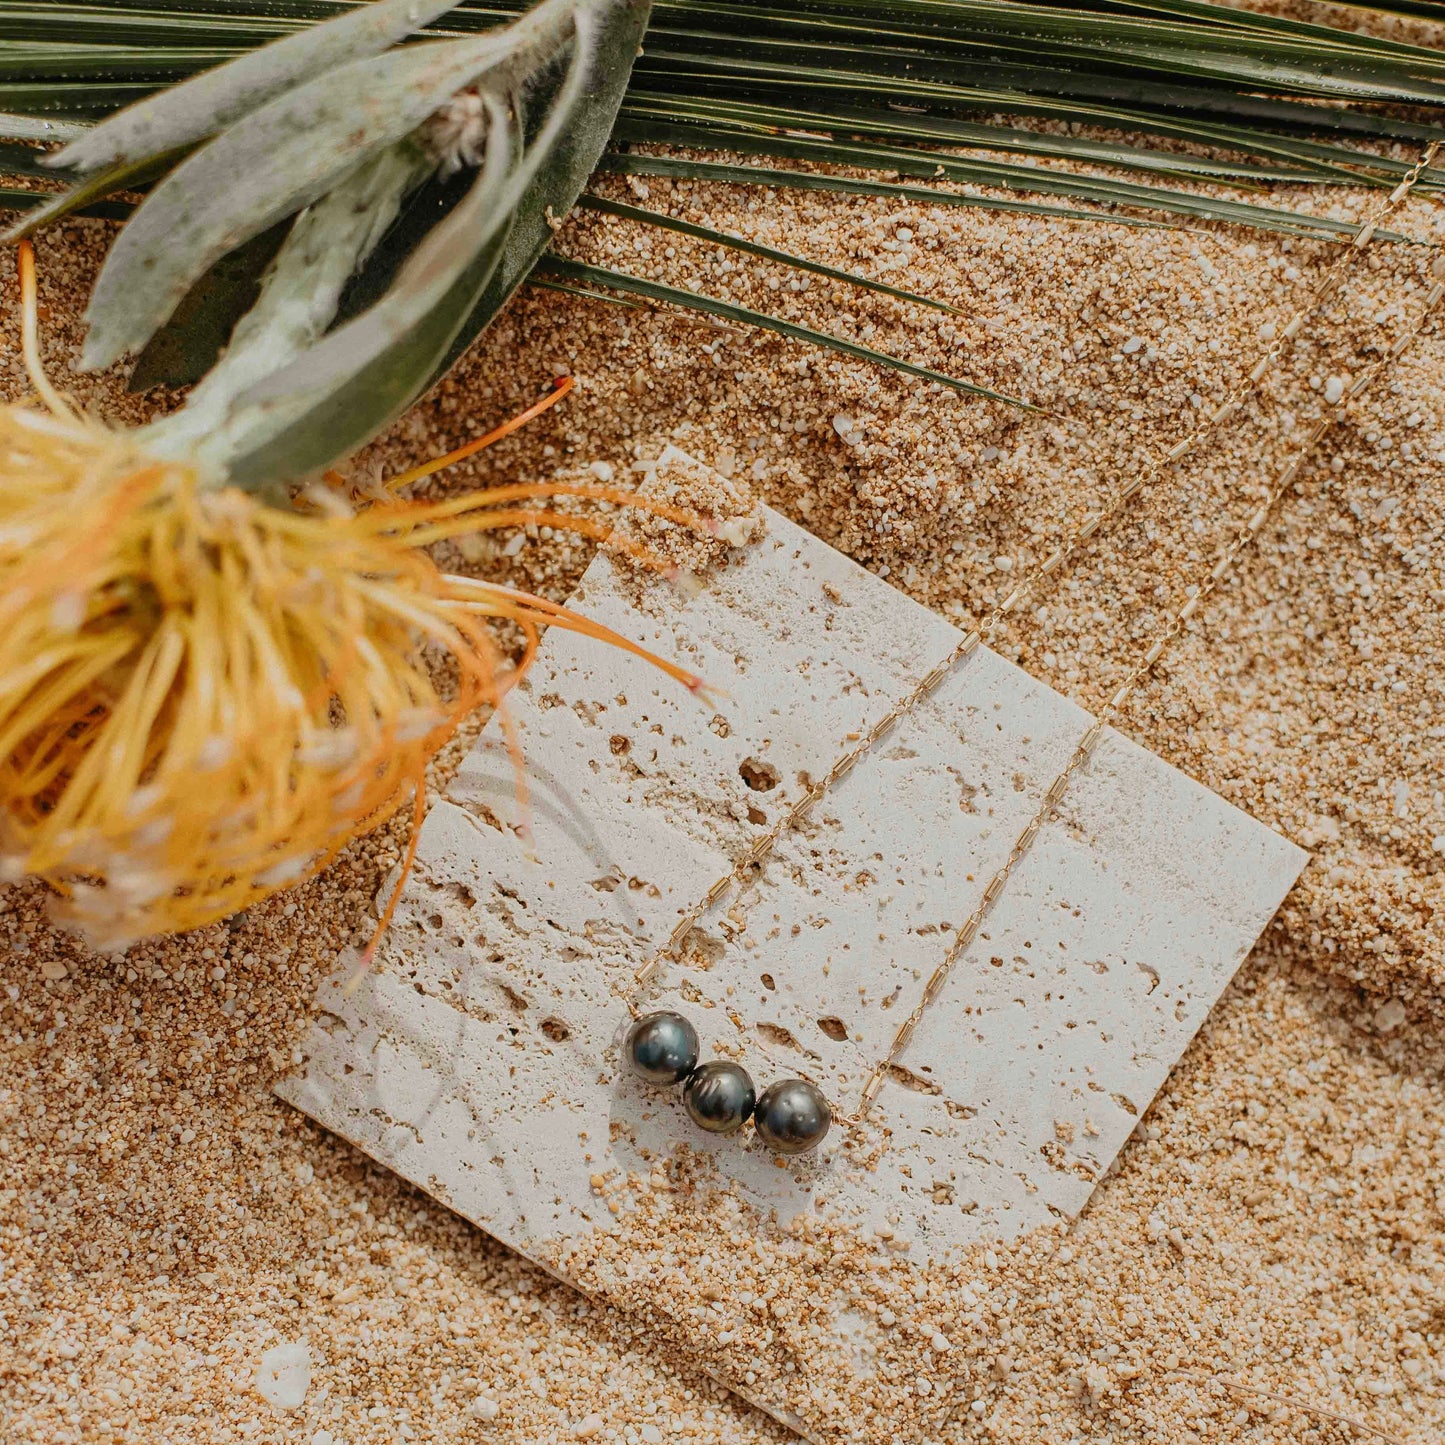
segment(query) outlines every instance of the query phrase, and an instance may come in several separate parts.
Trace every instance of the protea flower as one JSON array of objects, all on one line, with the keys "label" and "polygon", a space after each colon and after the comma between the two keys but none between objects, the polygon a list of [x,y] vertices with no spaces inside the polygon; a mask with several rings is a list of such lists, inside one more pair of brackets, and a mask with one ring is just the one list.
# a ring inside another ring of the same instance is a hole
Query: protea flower
[{"label": "protea flower", "polygon": [[[534,640],[541,625],[565,626],[625,648],[626,640],[542,598],[439,572],[424,548],[444,536],[536,521],[602,537],[606,524],[547,506],[562,495],[626,504],[691,525],[706,525],[680,509],[606,486],[519,484],[439,502],[384,500],[356,509],[312,477],[400,412],[440,369],[478,304],[494,307],[547,233],[544,175],[564,208],[596,157],[646,13],[645,4],[549,0],[507,33],[380,58],[359,75],[337,65],[338,47],[362,53],[446,7],[387,0],[234,65],[203,90],[186,86],[119,116],[60,157],[84,168],[144,165],[149,152],[199,144],[217,125],[232,123],[159,184],[117,241],[95,289],[85,361],[99,366],[146,345],[210,265],[302,206],[222,355],[181,410],[140,431],[120,432],[79,414],[44,376],[38,357],[33,256],[21,246],[26,363],[46,409],[0,409],[0,845],[7,877],[41,876],[57,888],[65,915],[106,947],[215,919],[313,872],[421,785],[426,762],[471,708],[498,703],[519,672],[502,664],[488,624],[505,618]],[[373,252],[410,189],[459,165],[478,168],[470,193],[425,239],[375,304],[330,332],[348,280]],[[671,663],[653,659],[689,688],[699,680]]]},{"label": "protea flower", "polygon": [[[537,508],[540,493],[597,496],[692,520],[669,508],[605,488],[515,486],[476,493],[448,503],[377,503],[356,511],[321,492],[310,511],[274,505],[232,486],[208,486],[194,464],[157,459],[134,439],[56,407],[50,414],[19,407],[0,409],[0,824],[6,875],[46,877],[65,899],[62,913],[105,946],[213,920],[319,869],[355,834],[385,818],[422,779],[425,763],[471,709],[499,702],[522,669],[503,667],[488,630],[489,619],[517,622],[534,642],[538,626],[558,624],[628,648],[627,640],[545,599],[438,571],[423,544],[466,531],[536,520],[596,533],[602,524]],[[455,681],[445,691],[435,680],[439,656],[451,662]],[[690,688],[699,680],[662,659],[652,659]]]}]

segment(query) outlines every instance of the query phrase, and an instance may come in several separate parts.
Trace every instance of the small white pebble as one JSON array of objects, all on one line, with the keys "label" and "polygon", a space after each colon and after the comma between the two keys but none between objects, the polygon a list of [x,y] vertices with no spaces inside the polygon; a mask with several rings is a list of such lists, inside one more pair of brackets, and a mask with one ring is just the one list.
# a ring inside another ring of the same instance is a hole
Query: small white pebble
[{"label": "small white pebble", "polygon": [[310,1445],[334,1445],[335,1438],[330,1431],[320,1427],[311,1438]]},{"label": "small white pebble", "polygon": [[41,971],[42,977],[49,981],[58,981],[64,979],[68,973],[67,965],[56,959],[46,959],[41,964]]},{"label": "small white pebble", "polygon": [[662,1432],[656,1425],[649,1422],[642,1425],[639,1432],[642,1440],[647,1445],[661,1445],[663,1438]]},{"label": "small white pebble", "polygon": [[1325,383],[1325,400],[1332,405],[1337,404],[1342,398],[1344,394],[1344,383],[1342,379],[1336,376],[1330,376]]},{"label": "small white pebble", "polygon": [[1277,333],[1277,324],[1272,320],[1265,323],[1260,329],[1260,338],[1266,341],[1272,341],[1275,337]]},{"label": "small white pebble", "polygon": [[896,1322],[897,1317],[894,1312],[886,1308],[879,1310],[877,1318],[880,1325],[886,1328],[893,1326]]},{"label": "small white pebble", "polygon": [[256,1391],[274,1408],[280,1410],[295,1410],[303,1404],[311,1382],[312,1359],[310,1349],[305,1343],[293,1342],[274,1346],[261,1356],[255,1379]]},{"label": "small white pebble", "polygon": [[581,1439],[590,1439],[600,1433],[604,1425],[603,1417],[599,1414],[595,1412],[589,1414],[574,1426],[572,1432],[574,1438]]},{"label": "small white pebble", "polygon": [[468,1409],[468,1414],[477,1419],[487,1422],[492,1422],[499,1418],[501,1411],[500,1405],[493,1399],[485,1395],[479,1395],[470,1402]]},{"label": "small white pebble", "polygon": [[1407,1011],[1404,1005],[1399,999],[1389,999],[1377,1009],[1373,1017],[1374,1026],[1380,1033],[1387,1033],[1396,1029],[1407,1020]]},{"label": "small white pebble", "polygon": [[1143,338],[1136,336],[1131,336],[1121,345],[1121,351],[1127,355],[1133,354],[1143,348],[1145,342]]},{"label": "small white pebble", "polygon": [[941,1332],[935,1331],[931,1338],[931,1344],[933,1349],[938,1352],[944,1352],[951,1349],[951,1341]]},{"label": "small white pebble", "polygon": [[1394,817],[1402,819],[1409,816],[1410,791],[1408,781],[1403,779],[1397,779],[1394,783],[1392,789],[1392,809]]},{"label": "small white pebble", "polygon": [[614,477],[614,467],[606,461],[595,461],[590,463],[588,469],[597,480],[604,483],[610,483]]}]

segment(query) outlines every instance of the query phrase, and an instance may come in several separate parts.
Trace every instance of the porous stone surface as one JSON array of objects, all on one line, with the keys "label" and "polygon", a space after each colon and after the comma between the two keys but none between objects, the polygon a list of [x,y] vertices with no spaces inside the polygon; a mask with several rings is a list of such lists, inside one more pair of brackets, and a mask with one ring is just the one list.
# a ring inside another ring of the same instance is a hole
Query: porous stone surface
[{"label": "porous stone surface", "polygon": [[[865,1122],[834,1127],[817,1153],[782,1163],[753,1138],[712,1139],[690,1125],[679,1094],[636,1081],[618,1058],[630,978],[693,903],[839,752],[953,647],[958,631],[773,512],[764,533],[688,595],[598,555],[573,601],[589,615],[727,688],[727,699],[705,705],[637,660],[555,629],[510,709],[527,761],[526,832],[502,730],[488,730],[426,820],[414,874],[377,965],[357,981],[348,960],[323,994],[324,1017],[282,1095],[507,1243],[667,1331],[699,1329],[659,1291],[640,1299],[623,1282],[666,1266],[717,1295],[706,1329],[725,1349],[709,1368],[815,1438],[867,1438],[879,1428],[928,1428],[939,1331],[922,1331],[900,1377],[878,1323],[983,1266],[992,1245],[1051,1241],[1058,1223],[1075,1216],[1300,870],[1302,851],[1112,731],[1021,863]],[[840,1119],[857,1111],[861,1086],[961,923],[1091,721],[1084,711],[994,653],[980,648],[784,839],[763,872],[706,918],[638,1004],[678,1009],[698,1025],[704,1056],[738,1060],[761,1085],[797,1073],[820,1085]],[[746,1328],[758,1295],[745,1276],[705,1279],[723,1219],[745,1248],[759,1242],[770,1269],[808,1274],[795,1241],[824,1239],[841,1277],[815,1298],[809,1329],[833,1365],[803,1377],[782,1366],[794,1347]],[[851,1287],[881,1267],[899,1301],[860,1309]],[[843,1404],[840,1372],[875,1382],[864,1425]],[[656,472],[696,465],[669,451]]]}]

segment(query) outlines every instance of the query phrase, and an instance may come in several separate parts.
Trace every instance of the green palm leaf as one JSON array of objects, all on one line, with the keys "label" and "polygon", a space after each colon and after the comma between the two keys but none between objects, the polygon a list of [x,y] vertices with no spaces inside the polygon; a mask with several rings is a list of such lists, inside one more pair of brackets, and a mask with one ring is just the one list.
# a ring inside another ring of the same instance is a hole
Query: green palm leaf
[{"label": "green palm leaf", "polygon": [[[1269,187],[1394,186],[1409,163],[1378,143],[1416,143],[1439,136],[1445,107],[1445,54],[1425,47],[1197,0],[1100,0],[1072,5],[986,0],[658,0],[629,81],[623,67],[582,148],[556,154],[529,187],[461,200],[464,189],[423,182],[385,238],[357,238],[359,278],[320,312],[341,308],[332,341],[316,336],[237,404],[283,410],[308,389],[332,400],[322,451],[360,434],[446,365],[533,269],[594,164],[612,172],[831,191],[1019,211],[1077,223],[1228,223],[1305,237],[1345,237],[1348,225],[1267,202]],[[360,7],[347,0],[0,0],[0,140],[0,164],[32,179],[44,169],[25,147],[76,121],[95,120],[228,60],[246,59],[137,108],[68,147],[83,179],[67,199],[33,205],[29,225],[73,207],[114,209],[114,191],[159,182],[110,267],[91,356],[144,346],[136,380],[192,381],[215,362],[236,319],[259,293],[274,240],[287,257],[286,216],[338,182],[345,165],[347,84],[432,63],[408,46],[478,58],[524,7],[516,0],[372,0]],[[787,322],[641,278],[548,258],[539,283],[676,304],[866,358],[955,389],[992,392]],[[648,224],[930,306],[925,297],[657,212],[595,197],[585,203],[629,224]],[[263,114],[311,93],[323,94],[316,151],[267,181]],[[254,157],[235,190],[193,184],[229,145]],[[1442,0],[1366,0],[1365,8],[1445,20]],[[354,381],[388,401],[357,422]],[[271,437],[289,455],[302,435],[288,423]],[[436,307],[467,315],[448,340]],[[278,453],[258,444],[259,466],[275,469]],[[387,49],[420,21],[428,33]],[[408,133],[413,115],[374,139]],[[623,0],[566,0],[583,9]]]},{"label": "green palm leaf", "polygon": [[668,230],[792,268],[893,297],[898,300],[954,314],[957,310],[946,303],[916,294],[864,275],[809,260],[803,257],[659,212],[630,205],[596,195],[585,194],[577,201],[580,207],[625,220]]},{"label": "green palm leaf", "polygon": [[1088,210],[986,194],[904,184],[798,170],[689,159],[685,157],[614,151],[604,154],[599,164],[600,172],[791,189],[826,191],[848,195],[869,196],[914,204],[943,205],[1029,215],[1049,220],[1112,224],[1135,228],[1166,228],[1170,223],[1130,215]]},{"label": "green palm leaf", "polygon": [[780,135],[754,124],[692,126],[661,121],[637,122],[624,119],[614,133],[615,139],[652,144],[668,144],[890,171],[920,179],[947,180],[1027,193],[1065,197],[1111,206],[1128,206],[1180,216],[1241,224],[1292,235],[1315,237],[1344,236],[1355,229],[1346,223],[1281,209],[1090,174],[915,150],[909,147],[794,133]]},{"label": "green palm leaf", "polygon": [[538,264],[541,277],[595,288],[604,287],[657,302],[673,304],[730,322],[771,331],[777,335],[891,369],[912,378],[1037,413],[1041,408],[981,385],[926,368],[857,343],[725,301],[610,268],[549,255]]},{"label": "green palm leaf", "polygon": [[[1098,161],[1160,175],[1220,174],[1244,181],[1270,179],[1271,169],[1253,177],[1237,163],[1184,158],[1161,150],[1000,131],[996,143],[978,135],[993,125],[946,133],[946,116],[1022,113],[1185,138],[1265,158],[1271,166],[1337,180],[1351,163],[1385,181],[1400,165],[1308,141],[1305,132],[1420,138],[1432,132],[1428,115],[1415,122],[1366,110],[1303,104],[1285,97],[1417,102],[1433,111],[1445,101],[1445,57],[1426,49],[1192,0],[1161,0],[1063,7],[995,0],[861,0],[784,6],[753,0],[666,0],[657,11],[623,111],[624,120],[679,116],[703,85],[719,122],[746,120],[749,105],[784,100],[808,114],[811,129],[840,127],[913,144],[1013,144],[1041,156]],[[336,0],[279,0],[264,7],[247,0],[121,0],[104,6],[0,0],[0,107],[97,114],[267,40],[295,34],[312,20],[352,9]],[[516,7],[470,3],[455,9],[436,33],[459,34],[492,27]],[[906,102],[928,112],[903,134],[897,107]]]}]

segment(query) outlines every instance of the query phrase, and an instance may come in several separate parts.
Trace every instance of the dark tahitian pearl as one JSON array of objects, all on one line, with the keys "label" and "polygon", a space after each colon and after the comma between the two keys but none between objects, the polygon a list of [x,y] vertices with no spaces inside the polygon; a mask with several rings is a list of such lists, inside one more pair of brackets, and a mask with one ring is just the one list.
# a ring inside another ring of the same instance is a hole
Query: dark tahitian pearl
[{"label": "dark tahitian pearl", "polygon": [[771,1085],[757,1102],[754,1114],[754,1125],[760,1139],[770,1148],[784,1155],[800,1154],[815,1148],[827,1134],[831,1120],[829,1105],[823,1095],[812,1083],[799,1079],[787,1079]]},{"label": "dark tahitian pearl", "polygon": [[671,1085],[682,1081],[692,1073],[697,1063],[699,1047],[698,1035],[688,1020],[673,1011],[658,1011],[639,1018],[631,1026],[626,1036],[626,1056],[632,1072],[647,1082],[660,1085]]},{"label": "dark tahitian pearl", "polygon": [[753,1111],[756,1100],[756,1092],[753,1082],[744,1068],[730,1061],[712,1061],[699,1066],[689,1077],[684,1090],[684,1100],[688,1113],[698,1126],[711,1133],[732,1134],[741,1128]]}]

